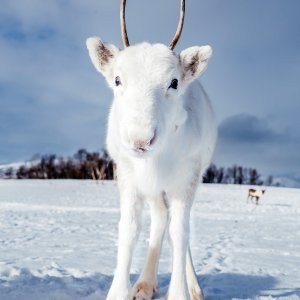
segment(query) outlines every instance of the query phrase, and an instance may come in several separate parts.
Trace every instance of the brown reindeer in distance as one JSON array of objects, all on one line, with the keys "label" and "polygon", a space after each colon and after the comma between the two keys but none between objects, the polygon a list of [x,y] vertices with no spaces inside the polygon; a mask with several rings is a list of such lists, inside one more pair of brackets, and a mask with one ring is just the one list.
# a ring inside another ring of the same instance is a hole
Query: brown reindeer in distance
[{"label": "brown reindeer in distance", "polygon": [[250,200],[252,201],[254,197],[256,200],[256,205],[258,205],[260,197],[264,194],[266,190],[265,189],[263,190],[249,189],[248,191],[247,204],[250,196],[251,197]]}]

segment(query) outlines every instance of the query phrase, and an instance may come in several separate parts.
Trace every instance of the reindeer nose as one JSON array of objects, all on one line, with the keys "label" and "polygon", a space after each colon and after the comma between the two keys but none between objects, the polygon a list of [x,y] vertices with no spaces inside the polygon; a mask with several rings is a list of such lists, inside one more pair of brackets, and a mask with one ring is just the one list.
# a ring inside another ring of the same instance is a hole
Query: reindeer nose
[{"label": "reindeer nose", "polygon": [[134,141],[134,146],[135,150],[136,150],[140,152],[144,152],[146,151],[147,143],[148,142],[144,141],[138,140],[139,141]]},{"label": "reindeer nose", "polygon": [[149,150],[154,143],[155,141],[156,136],[155,131],[153,135],[150,139],[144,140],[135,140],[133,143],[133,145],[136,151],[141,152],[145,152]]}]

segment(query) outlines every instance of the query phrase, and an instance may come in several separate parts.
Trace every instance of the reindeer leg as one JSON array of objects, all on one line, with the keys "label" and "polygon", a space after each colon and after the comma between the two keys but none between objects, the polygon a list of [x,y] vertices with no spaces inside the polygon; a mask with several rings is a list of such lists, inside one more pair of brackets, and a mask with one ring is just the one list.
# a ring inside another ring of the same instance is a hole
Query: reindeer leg
[{"label": "reindeer leg", "polygon": [[189,240],[189,227],[190,207],[182,201],[171,200],[173,201],[170,205],[170,216],[169,233],[173,252],[172,273],[167,299],[170,300],[190,300],[187,283],[186,274],[186,256]]},{"label": "reindeer leg", "polygon": [[120,201],[120,206],[121,216],[119,224],[118,253],[117,266],[111,287],[107,296],[107,300],[129,300],[131,287],[129,277],[129,275],[133,249],[139,233],[141,225],[141,218],[143,206],[143,201],[137,194],[136,190],[129,187],[124,187],[120,190],[121,194]]},{"label": "reindeer leg", "polygon": [[194,268],[192,259],[191,254],[190,247],[188,247],[188,249],[186,257],[186,268],[187,280],[188,288],[191,300],[203,300],[204,298],[203,294],[198,282]]},{"label": "reindeer leg", "polygon": [[156,290],[157,286],[157,272],[158,264],[162,243],[164,233],[167,221],[167,209],[162,194],[157,198],[149,201],[151,216],[151,229],[150,234],[149,247],[146,262],[142,272],[138,280],[133,289],[132,299],[143,300],[150,300]]},{"label": "reindeer leg", "polygon": [[[191,260],[187,262],[187,254],[189,242],[189,232],[190,212],[199,178],[198,174],[194,172],[188,182],[183,182],[181,186],[174,187],[174,188],[167,192],[167,196],[168,200],[170,221],[169,226],[169,234],[173,252],[172,271],[171,279],[167,297],[167,300],[190,300],[190,297],[187,280],[188,275],[190,280],[192,278],[196,275],[191,276],[191,270],[194,274],[190,264]],[[188,268],[188,273],[187,275],[186,268]],[[196,297],[191,299],[197,299]]]}]

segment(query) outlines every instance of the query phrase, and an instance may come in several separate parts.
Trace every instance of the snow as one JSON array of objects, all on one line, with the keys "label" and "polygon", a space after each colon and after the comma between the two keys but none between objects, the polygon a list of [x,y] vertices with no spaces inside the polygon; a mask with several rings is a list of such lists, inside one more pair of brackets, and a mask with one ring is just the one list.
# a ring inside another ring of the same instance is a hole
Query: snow
[{"label": "snow", "polygon": [[[104,299],[111,282],[116,261],[117,226],[119,217],[117,186],[115,182],[71,181],[52,181],[0,180],[0,299],[45,300]],[[192,214],[191,231],[191,247],[198,277],[207,300],[223,299],[300,300],[300,190],[270,187],[263,196],[259,205],[246,202],[248,186],[218,185],[202,185],[198,191]],[[146,210],[144,217],[144,228],[135,252],[131,273],[132,283],[136,280],[144,262],[149,230],[149,214]],[[165,241],[159,269],[159,291],[155,299],[162,299],[167,290],[170,277],[171,254],[168,243]]]},{"label": "snow", "polygon": [[299,181],[300,175],[299,175],[295,177],[299,179],[294,179],[293,177],[289,177],[279,176],[275,177],[273,180],[274,183],[279,184],[279,186],[285,187],[296,188],[300,188],[300,183]]},{"label": "snow", "polygon": [[12,170],[12,173],[11,178],[17,178],[16,175],[17,172],[21,166],[28,167],[34,166],[35,165],[39,163],[39,161],[37,160],[30,160],[32,161],[20,162],[16,162],[8,164],[0,164],[0,179],[6,179],[7,176],[5,174],[6,171],[10,169]]},{"label": "snow", "polygon": [[17,169],[21,166],[24,165],[29,164],[25,162],[14,162],[16,163],[4,164],[0,164],[0,170],[4,171],[5,170],[11,168],[16,170]]}]

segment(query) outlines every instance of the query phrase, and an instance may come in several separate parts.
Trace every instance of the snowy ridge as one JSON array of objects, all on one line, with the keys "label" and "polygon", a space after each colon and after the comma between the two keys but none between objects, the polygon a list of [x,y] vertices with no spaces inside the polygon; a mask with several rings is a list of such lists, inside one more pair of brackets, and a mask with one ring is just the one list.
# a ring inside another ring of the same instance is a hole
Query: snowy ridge
[{"label": "snowy ridge", "polygon": [[34,160],[30,161],[22,162],[18,162],[7,164],[0,164],[0,179],[5,179],[6,177],[5,172],[10,169],[12,172],[12,177],[10,178],[15,178],[16,180],[16,174],[18,170],[21,166],[29,167],[37,164],[38,162],[38,160]]},{"label": "snowy ridge", "polygon": [[[117,227],[119,216],[117,188],[115,182],[67,181],[10,181],[0,181],[0,300],[36,300],[41,299],[50,300],[104,300],[110,285],[115,266],[117,235]],[[199,281],[203,288],[206,300],[252,299],[263,300],[300,300],[300,272],[299,268],[300,254],[300,189],[268,188],[259,206],[246,202],[248,186],[212,185],[204,185],[199,189],[192,214],[191,235],[191,246]],[[149,216],[146,211],[144,221],[145,225],[134,255],[131,280],[135,282],[142,267],[147,247]],[[170,253],[168,244],[165,241],[159,269],[159,291],[155,299],[162,299],[166,292],[170,278]]]}]

